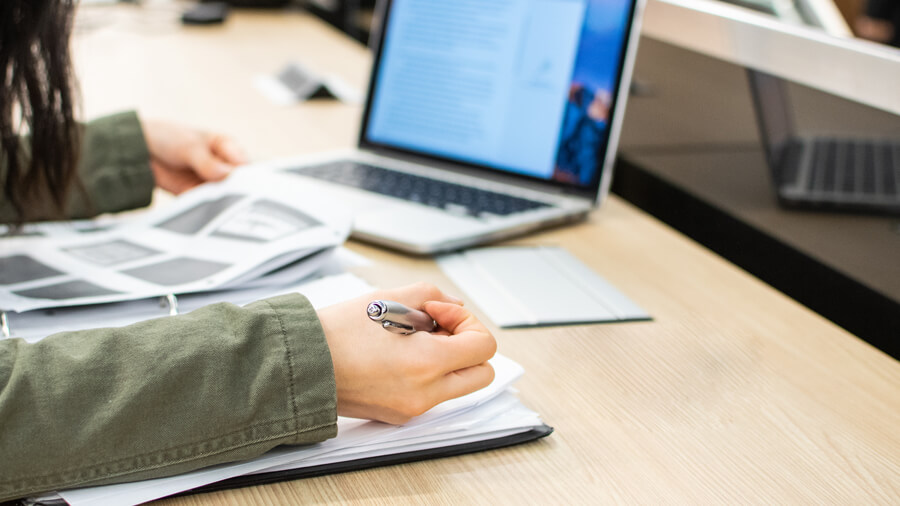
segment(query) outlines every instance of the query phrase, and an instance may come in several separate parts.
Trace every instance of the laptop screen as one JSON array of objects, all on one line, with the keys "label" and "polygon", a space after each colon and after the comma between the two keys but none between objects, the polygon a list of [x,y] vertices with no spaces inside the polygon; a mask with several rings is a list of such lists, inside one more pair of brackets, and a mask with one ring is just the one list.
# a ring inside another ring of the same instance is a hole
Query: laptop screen
[{"label": "laptop screen", "polygon": [[371,84],[361,140],[363,146],[389,148],[483,167],[590,190],[597,186],[608,143],[612,119],[634,7],[634,0],[391,0],[388,9]]},{"label": "laptop screen", "polygon": [[754,70],[748,70],[748,77],[758,124],[769,165],[774,170],[778,164],[787,146],[795,136],[793,120],[787,90],[787,83],[778,77]]}]

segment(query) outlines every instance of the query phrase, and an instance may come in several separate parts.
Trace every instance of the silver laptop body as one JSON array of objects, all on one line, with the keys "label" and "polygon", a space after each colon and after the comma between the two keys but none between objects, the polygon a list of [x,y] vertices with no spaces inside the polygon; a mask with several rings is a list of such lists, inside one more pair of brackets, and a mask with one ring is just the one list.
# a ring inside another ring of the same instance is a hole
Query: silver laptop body
[{"label": "silver laptop body", "polygon": [[900,138],[882,136],[801,134],[795,128],[787,82],[775,76],[749,69],[748,76],[758,124],[772,178],[779,202],[786,207],[861,213],[900,215]]},{"label": "silver laptop body", "polygon": [[[580,220],[608,194],[637,44],[643,0],[626,0],[614,7],[601,0],[462,0],[453,3],[430,0],[392,0],[381,2],[382,31],[373,35],[375,57],[357,150],[317,157],[287,171],[304,179],[302,186],[349,210],[353,216],[353,238],[416,254],[435,254],[506,238],[542,227]],[[497,58],[500,67],[509,67],[495,74],[483,62],[508,53],[516,58]],[[592,60],[591,47],[605,47],[605,62]],[[505,78],[509,86],[495,86],[488,97],[481,82],[502,83]],[[556,102],[548,93],[559,90],[563,75],[568,85]],[[537,98],[519,103],[501,93]],[[524,107],[529,103],[554,113],[538,113]],[[608,86],[591,88],[591,83],[605,80]],[[581,71],[585,82],[576,80]]]}]

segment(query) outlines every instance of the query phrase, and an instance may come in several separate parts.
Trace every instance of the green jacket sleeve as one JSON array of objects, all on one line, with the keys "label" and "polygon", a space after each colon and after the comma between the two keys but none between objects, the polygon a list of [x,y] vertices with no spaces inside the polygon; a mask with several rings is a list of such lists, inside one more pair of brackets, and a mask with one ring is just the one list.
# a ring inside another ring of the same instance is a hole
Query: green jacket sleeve
[{"label": "green jacket sleeve", "polygon": [[[81,156],[78,167],[78,184],[73,186],[70,192],[65,213],[66,217],[72,219],[89,218],[103,213],[127,210],[146,206],[150,203],[155,182],[149,164],[150,157],[138,116],[133,112],[126,112],[95,120],[85,125],[82,134]],[[37,220],[54,218],[53,209],[49,202],[35,202],[30,204]],[[0,197],[0,222],[13,222],[16,217],[10,204]],[[5,167],[0,166],[0,180],[5,180]]]},{"label": "green jacket sleeve", "polygon": [[151,320],[126,327],[55,334],[31,345],[19,339],[0,341],[0,501],[46,491],[167,476],[217,464],[255,457],[278,445],[315,443],[336,435],[336,391],[330,353],[317,315],[304,296],[293,294],[260,301],[241,307],[220,303],[180,316]]}]

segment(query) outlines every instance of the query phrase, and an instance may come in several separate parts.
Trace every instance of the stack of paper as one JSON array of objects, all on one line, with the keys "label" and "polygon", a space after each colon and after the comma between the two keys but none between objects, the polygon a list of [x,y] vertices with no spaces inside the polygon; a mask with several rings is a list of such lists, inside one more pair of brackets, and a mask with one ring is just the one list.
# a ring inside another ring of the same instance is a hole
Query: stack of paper
[{"label": "stack of paper", "polygon": [[60,496],[72,505],[120,505],[141,503],[243,475],[302,469],[308,467],[355,461],[378,456],[439,448],[495,439],[543,428],[542,436],[550,432],[537,414],[523,406],[515,396],[511,386],[523,373],[521,366],[504,356],[497,355],[491,361],[496,373],[494,382],[486,388],[463,397],[447,401],[402,426],[339,417],[337,437],[319,444],[302,447],[281,447],[254,460],[206,469],[169,478],[100,487],[86,488],[60,492]]},{"label": "stack of paper", "polygon": [[[155,297],[177,295],[178,299],[168,298],[173,305],[176,301],[196,307],[212,300],[203,297],[181,298],[185,295],[225,290],[279,287],[296,283],[333,266],[332,253],[346,240],[351,223],[346,215],[320,203],[301,205],[296,200],[296,189],[274,183],[262,172],[251,175],[236,174],[226,182],[204,185],[174,200],[168,205],[132,219],[113,223],[98,230],[84,227],[50,227],[38,234],[9,237],[0,242],[0,311],[17,311],[26,320],[40,318],[48,313],[24,316],[40,309],[119,303],[119,307],[94,310],[93,321],[103,321],[102,314],[132,313],[142,319],[161,316]],[[25,337],[16,327],[17,315],[10,315],[10,335]],[[79,318],[77,312],[66,313],[73,321]]]},{"label": "stack of paper", "polygon": [[[347,236],[350,222],[323,201],[298,205],[292,189],[271,184],[263,173],[242,176],[235,174],[225,183],[205,185],[174,201],[172,205],[121,225],[116,224],[94,231],[80,227],[57,229],[46,235],[10,238],[0,242],[0,309],[18,311],[3,322],[12,336],[34,341],[59,331],[124,325],[170,313],[175,302],[183,313],[221,300],[241,304],[287,292],[303,292],[318,308],[368,292],[372,288],[358,277],[341,272],[344,262],[332,255]],[[491,360],[496,373],[494,383],[482,390],[441,404],[402,427],[344,417],[338,420],[338,438],[306,447],[281,447],[254,460],[210,468],[169,478],[60,492],[59,497],[72,504],[136,504],[239,477],[257,477],[264,473],[301,473],[306,468],[343,464],[342,470],[364,465],[363,461],[384,456],[442,455],[440,448],[463,452],[472,443],[489,448],[548,435],[551,429],[517,400],[510,385],[523,374],[520,365],[500,355]]]},{"label": "stack of paper", "polygon": [[[21,338],[32,343],[57,332],[82,330],[99,327],[119,327],[158,317],[166,316],[170,310],[160,300],[155,299],[46,310],[38,310],[9,315],[10,338]],[[339,251],[337,255],[322,263],[315,277],[297,283],[237,290],[217,291],[179,296],[179,312],[185,313],[213,303],[224,302],[243,305],[262,299],[290,293],[302,293],[317,307],[323,307],[372,290],[371,286],[356,276],[342,272],[345,261]]]},{"label": "stack of paper", "polygon": [[[543,424],[538,414],[523,406],[516,397],[511,385],[524,373],[520,365],[499,354],[490,361],[495,370],[495,379],[489,386],[472,394],[445,402],[402,426],[342,417],[338,419],[338,437],[319,444],[301,447],[280,447],[254,460],[210,468],[168,478],[66,491],[40,499],[49,502],[61,499],[73,505],[116,505],[137,504],[231,479],[294,471],[301,477],[303,469],[342,463],[353,469],[360,461],[377,457],[423,452],[427,455],[444,448],[458,448],[471,443],[484,442],[486,447],[506,445],[506,437],[528,434],[524,441],[548,435],[552,429]],[[282,287],[274,291],[270,287],[201,294],[181,298],[186,309],[222,300],[240,304],[281,293],[299,292],[307,296],[315,307],[319,308],[372,291],[372,287],[353,274],[341,273]],[[122,325],[143,319],[146,301],[134,301],[84,308],[58,309],[52,319],[39,312],[25,313],[15,320],[16,326],[33,341],[45,336],[58,325],[59,330],[91,327],[102,321],[104,325]]]}]

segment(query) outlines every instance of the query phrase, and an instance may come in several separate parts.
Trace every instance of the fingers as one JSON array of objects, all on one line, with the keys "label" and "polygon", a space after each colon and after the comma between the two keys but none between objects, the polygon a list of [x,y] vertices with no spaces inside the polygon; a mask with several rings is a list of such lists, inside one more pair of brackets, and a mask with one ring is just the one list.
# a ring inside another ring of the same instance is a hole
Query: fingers
[{"label": "fingers", "polygon": [[487,386],[494,380],[494,369],[489,363],[485,362],[468,368],[455,371],[448,374],[442,379],[436,387],[440,397],[445,400],[456,398],[478,390]]},{"label": "fingers", "polygon": [[240,148],[227,136],[207,133],[201,130],[173,123],[142,119],[144,135],[153,165],[154,175],[159,186],[176,194],[183,192],[206,181],[219,181],[226,178],[236,166],[246,162],[246,157]]},{"label": "fingers", "polygon": [[151,160],[150,164],[155,181],[157,186],[176,195],[180,194],[204,182],[192,172],[173,169],[158,161]]},{"label": "fingers", "polygon": [[425,304],[426,311],[444,328],[450,331],[451,335],[441,338],[434,343],[441,358],[441,369],[446,372],[463,370],[484,363],[496,354],[497,344],[493,336],[483,324],[462,307],[449,303],[431,301]]},{"label": "fingers", "polygon": [[246,163],[246,157],[236,143],[226,136],[220,135],[203,134],[200,141],[190,148],[188,159],[190,165],[193,170],[202,181],[219,181],[225,179],[234,169],[238,165]]},{"label": "fingers", "polygon": [[432,284],[422,282],[386,292],[387,297],[392,297],[399,302],[409,305],[415,308],[421,308],[426,301],[441,301],[461,306],[465,303],[462,300],[454,296],[445,293],[436,286]]},{"label": "fingers", "polygon": [[[493,368],[486,362],[496,351],[496,342],[490,332],[461,305],[461,301],[442,292],[433,285],[421,283],[398,289],[381,291],[321,309],[317,312],[331,353],[338,399],[338,412],[343,415],[401,423],[443,401],[470,393],[489,384],[494,378]],[[364,316],[364,305],[373,299],[394,300],[415,308],[423,308],[444,327],[439,333],[419,332],[406,336],[388,333]],[[454,334],[446,334],[450,328]]]},{"label": "fingers", "polygon": [[213,153],[222,160],[233,165],[239,165],[247,163],[247,158],[245,152],[231,138],[221,135],[214,135],[210,142],[210,147]]},{"label": "fingers", "polygon": [[232,171],[234,167],[224,161],[214,154],[210,147],[204,144],[191,147],[188,157],[188,161],[190,166],[200,179],[204,181],[219,181],[225,179]]}]

